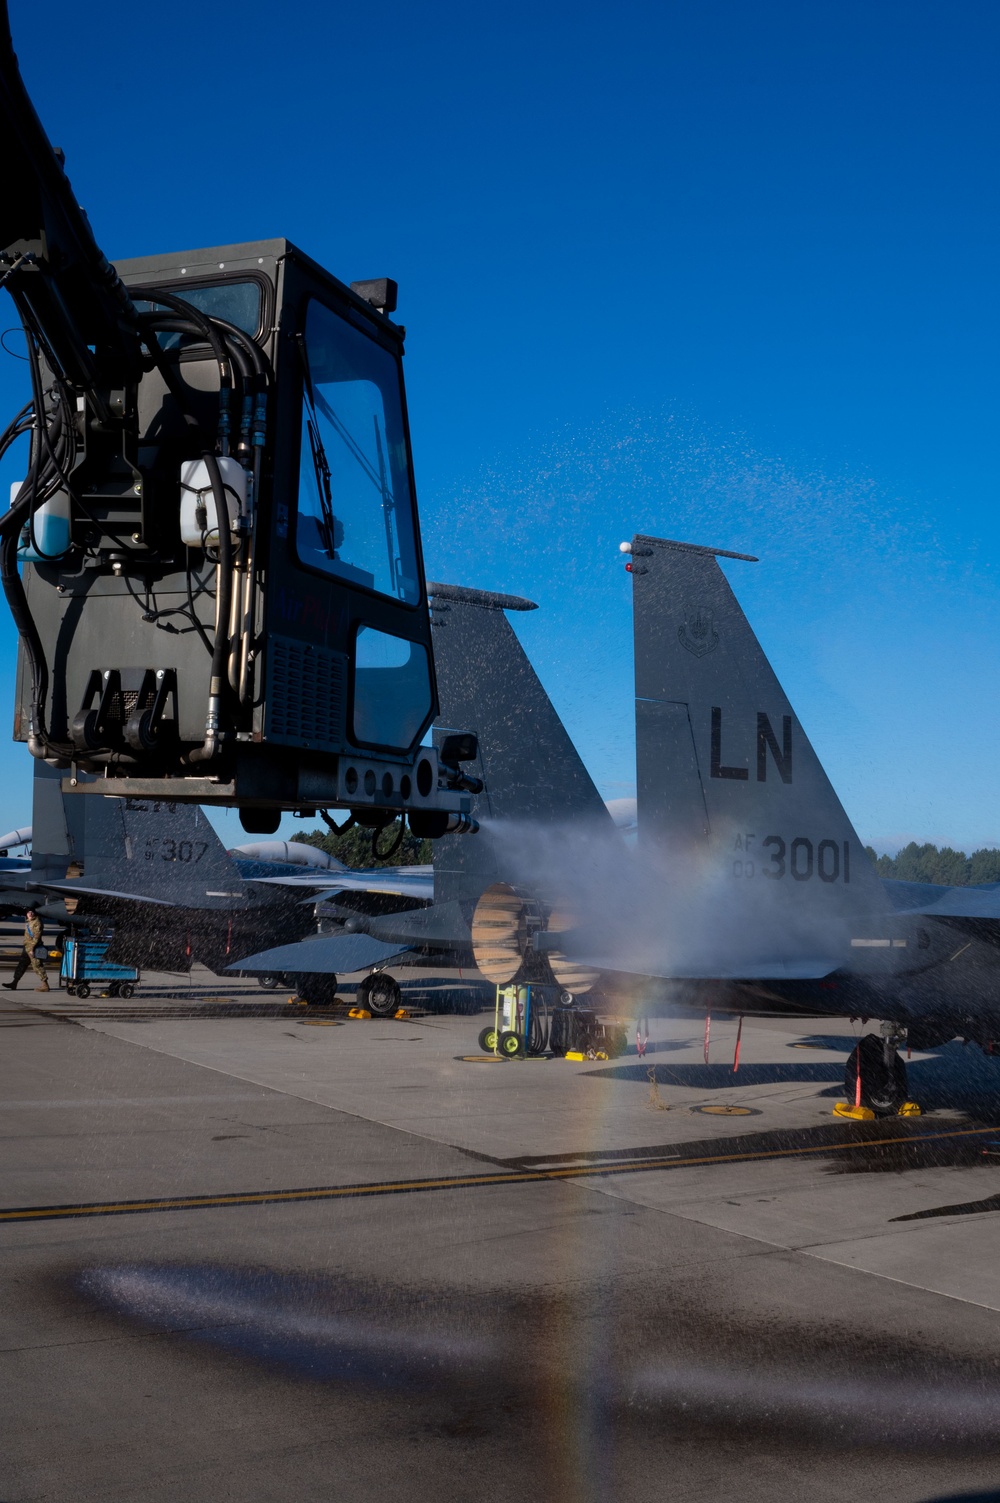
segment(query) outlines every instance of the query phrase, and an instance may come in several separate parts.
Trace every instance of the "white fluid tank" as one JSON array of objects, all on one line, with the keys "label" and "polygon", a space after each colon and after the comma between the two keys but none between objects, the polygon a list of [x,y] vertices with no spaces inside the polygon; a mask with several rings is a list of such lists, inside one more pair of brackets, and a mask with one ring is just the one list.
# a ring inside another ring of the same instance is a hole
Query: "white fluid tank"
[{"label": "white fluid tank", "polygon": [[[69,548],[71,540],[70,501],[68,493],[60,491],[37,508],[32,515],[30,541],[18,548],[18,556],[22,561],[40,562],[61,557]],[[18,481],[10,484],[10,505],[14,504],[24,482]]]},{"label": "white fluid tank", "polygon": [[[200,459],[185,462],[181,467],[180,479],[181,487],[180,529],[183,542],[192,547],[216,547],[219,541],[216,506],[206,462]],[[226,495],[231,528],[235,528],[240,517],[245,513],[247,496],[247,473],[235,458],[229,456],[218,456],[217,461]]]}]

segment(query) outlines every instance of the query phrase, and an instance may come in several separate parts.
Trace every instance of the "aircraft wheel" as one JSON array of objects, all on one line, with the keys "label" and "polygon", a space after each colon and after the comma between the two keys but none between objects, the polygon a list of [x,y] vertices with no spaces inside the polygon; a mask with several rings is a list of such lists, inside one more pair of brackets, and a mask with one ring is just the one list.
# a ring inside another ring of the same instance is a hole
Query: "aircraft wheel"
[{"label": "aircraft wheel", "polygon": [[323,973],[311,973],[302,975],[298,978],[297,995],[300,1000],[315,1006],[330,1006],[336,1004],[338,979],[336,975]]},{"label": "aircraft wheel", "polygon": [[499,1037],[499,1047],[500,1053],[508,1057],[515,1057],[523,1052],[523,1041],[519,1035],[511,1031],[503,1031]]},{"label": "aircraft wheel", "polygon": [[478,1039],[479,1046],[482,1051],[488,1053],[492,1053],[496,1052],[499,1035],[495,1027],[491,1026],[483,1029],[479,1034]]},{"label": "aircraft wheel", "polygon": [[875,1034],[865,1034],[847,1059],[845,1071],[845,1088],[849,1105],[856,1100],[858,1072],[860,1065],[862,1103],[880,1116],[896,1114],[902,1103],[908,1099],[907,1072],[905,1062],[894,1048],[889,1066],[885,1062],[883,1040]]},{"label": "aircraft wheel", "polygon": [[608,1031],[605,1046],[611,1059],[618,1058],[626,1052],[628,1044],[626,1031],[622,1028],[615,1028]]},{"label": "aircraft wheel", "polygon": [[91,989],[88,983],[84,982],[76,985],[75,995],[82,998],[89,997]]},{"label": "aircraft wheel", "polygon": [[120,984],[119,991],[119,995],[124,998],[131,998],[134,994],[135,988],[132,983],[127,982]]},{"label": "aircraft wheel", "polygon": [[259,986],[267,990],[272,990],[278,988],[281,983],[281,977],[275,973],[261,973],[257,978]]},{"label": "aircraft wheel", "polygon": [[398,982],[392,977],[384,973],[374,973],[365,977],[359,985],[357,992],[357,1004],[371,1012],[372,1017],[392,1017],[402,1004],[402,993]]}]

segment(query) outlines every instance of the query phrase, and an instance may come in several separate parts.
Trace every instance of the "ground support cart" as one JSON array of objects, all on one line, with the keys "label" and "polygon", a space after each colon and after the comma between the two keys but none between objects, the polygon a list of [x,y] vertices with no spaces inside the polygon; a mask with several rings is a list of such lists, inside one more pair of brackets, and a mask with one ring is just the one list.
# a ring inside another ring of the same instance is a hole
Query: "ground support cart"
[{"label": "ground support cart", "polygon": [[105,958],[109,943],[109,939],[88,939],[68,937],[65,942],[60,978],[69,994],[86,999],[94,986],[106,987],[110,996],[132,997],[139,979],[139,972],[135,968],[109,963]]},{"label": "ground support cart", "polygon": [[497,986],[494,1024],[480,1031],[478,1042],[484,1052],[512,1058],[527,1055],[540,1055],[546,1052],[565,1057],[605,1060],[619,1057],[627,1048],[627,1026],[619,1019],[602,1019],[595,1011],[579,1008],[561,999],[559,1005],[551,1006],[548,994],[553,990],[539,985]]},{"label": "ground support cart", "polygon": [[529,985],[509,985],[504,987],[497,985],[494,1026],[481,1030],[478,1042],[483,1052],[512,1057],[542,1053],[547,1046],[548,1034],[543,1008],[533,1004],[532,996],[533,988]]}]

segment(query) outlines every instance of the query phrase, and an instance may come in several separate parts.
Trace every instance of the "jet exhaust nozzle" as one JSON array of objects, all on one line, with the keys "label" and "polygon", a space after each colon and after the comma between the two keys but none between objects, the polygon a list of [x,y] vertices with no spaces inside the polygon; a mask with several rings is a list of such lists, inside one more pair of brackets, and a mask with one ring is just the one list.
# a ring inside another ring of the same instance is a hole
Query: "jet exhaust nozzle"
[{"label": "jet exhaust nozzle", "polygon": [[503,883],[495,883],[482,893],[474,910],[471,928],[472,949],[477,966],[486,979],[499,986],[515,982],[557,984],[579,996],[589,991],[597,980],[599,973],[574,961],[561,950],[559,936],[575,926],[573,917],[567,909],[545,904],[536,896]]}]

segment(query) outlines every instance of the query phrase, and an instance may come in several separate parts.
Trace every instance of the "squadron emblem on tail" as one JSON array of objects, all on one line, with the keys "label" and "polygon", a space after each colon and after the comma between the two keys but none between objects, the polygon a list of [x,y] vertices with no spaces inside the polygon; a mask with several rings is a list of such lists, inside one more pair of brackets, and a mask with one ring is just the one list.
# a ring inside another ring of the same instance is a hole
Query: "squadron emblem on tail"
[{"label": "squadron emblem on tail", "polygon": [[716,648],[719,642],[718,633],[714,630],[712,612],[699,609],[678,627],[678,638],[682,646],[698,658],[704,656]]}]

